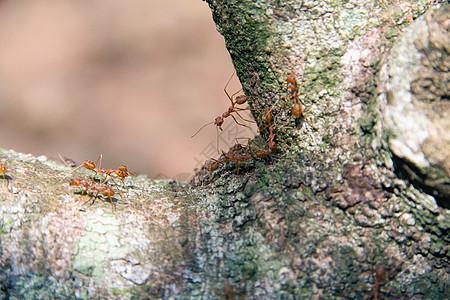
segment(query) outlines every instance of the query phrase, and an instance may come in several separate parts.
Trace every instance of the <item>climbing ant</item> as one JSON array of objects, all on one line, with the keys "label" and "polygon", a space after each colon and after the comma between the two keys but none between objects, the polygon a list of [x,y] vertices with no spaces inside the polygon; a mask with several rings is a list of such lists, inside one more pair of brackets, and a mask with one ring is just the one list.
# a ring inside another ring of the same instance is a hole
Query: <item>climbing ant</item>
[{"label": "climbing ant", "polygon": [[370,295],[371,298],[373,295],[373,300],[378,300],[381,292],[381,285],[382,285],[387,282],[386,281],[388,273],[386,268],[382,263],[375,268],[375,270],[372,270],[372,274],[374,281],[374,285],[373,290]]},{"label": "climbing ant", "polygon": [[[369,295],[370,299],[376,300],[381,299],[380,296],[385,293],[388,293],[388,290],[382,290],[382,287],[387,285],[389,281],[391,281],[399,271],[401,268],[402,263],[398,263],[393,266],[387,266],[381,263],[374,268],[370,270],[371,275],[373,279],[373,286],[372,290]],[[395,295],[395,291],[390,291],[393,292]]]},{"label": "climbing ant", "polygon": [[287,78],[287,81],[289,85],[289,88],[291,92],[291,100],[281,105],[283,106],[291,102],[294,102],[291,108],[291,112],[294,116],[294,117],[298,119],[298,118],[303,117],[311,127],[313,127],[316,131],[320,132],[312,123],[307,117],[304,112],[303,107],[299,99],[299,96],[306,95],[312,92],[312,91],[305,93],[298,93],[299,89],[303,84],[302,85],[298,85],[295,75],[295,71],[292,71]]},{"label": "climbing ant", "polygon": [[[238,296],[238,292],[234,289],[233,285],[226,283],[223,287],[222,292],[225,300],[234,300]],[[241,283],[239,283],[237,290],[239,290],[241,286]],[[244,297],[242,296],[237,299],[244,299]],[[217,293],[216,291],[216,295],[220,295]]]},{"label": "climbing ant", "polygon": [[222,289],[221,293],[214,289],[214,293],[218,296],[226,300],[241,299],[245,299],[247,295],[243,295],[239,296],[240,292],[241,293],[246,291],[241,291],[242,284],[246,278],[248,273],[249,273],[249,270],[246,270],[243,275],[241,280],[238,281],[236,287],[229,283],[225,283],[222,288]]},{"label": "climbing ant", "polygon": [[242,144],[238,143],[231,147],[228,152],[222,151],[222,156],[217,160],[212,158],[207,162],[205,164],[204,168],[210,173],[216,170],[220,166],[229,162],[234,162],[236,169],[236,173],[239,174],[239,167],[240,163],[246,162],[252,159],[257,159],[255,158],[263,159],[268,157],[277,150],[277,144],[276,140],[278,136],[275,132],[275,126],[273,123],[273,115],[271,109],[264,109],[264,121],[268,123],[269,136],[266,142],[267,150],[259,148],[258,147],[256,151],[252,151],[251,140],[247,139],[248,141],[247,146],[243,146]]},{"label": "climbing ant", "polygon": [[230,162],[234,162],[235,164],[237,176],[239,173],[239,164],[250,160],[254,157],[252,155],[242,151],[240,151],[244,149],[242,147],[237,154],[232,148],[227,154],[223,152],[224,158],[224,163]]},{"label": "climbing ant", "polygon": [[363,273],[368,273],[368,278],[372,279],[368,281],[373,281],[373,285],[372,288],[364,287],[370,289],[369,299],[377,300],[381,299],[382,294],[387,294],[391,292],[397,294],[393,291],[391,291],[386,287],[391,280],[398,274],[402,267],[403,262],[397,262],[387,263],[379,262],[375,265],[374,263],[376,254],[374,253],[376,249],[375,250],[373,246],[366,250],[369,251],[368,256],[370,260],[371,265],[368,270]]},{"label": "climbing ant", "polygon": [[216,117],[214,121],[204,124],[195,134],[191,136],[191,138],[195,137],[202,129],[209,125],[213,124],[216,126],[217,142],[217,149],[219,153],[219,135],[218,128],[223,132],[222,126],[226,118],[231,116],[235,122],[237,124],[244,127],[251,129],[251,127],[245,124],[239,122],[236,118],[232,113],[235,113],[243,120],[250,123],[254,123],[254,121],[244,118],[238,111],[252,110],[248,108],[235,107],[238,105],[242,105],[246,103],[248,99],[247,95],[242,95],[236,96],[242,89],[238,91],[230,96],[226,89],[235,74],[235,70],[224,88],[224,91],[231,103],[231,106],[220,116]]},{"label": "climbing ant", "polygon": [[109,198],[112,208],[113,212],[114,210],[114,206],[112,198],[115,194],[114,190],[110,187],[106,186],[104,183],[99,185],[98,187],[93,184],[89,183],[90,182],[85,179],[81,179],[77,178],[78,179],[72,179],[69,183],[70,186],[78,186],[82,187],[81,196],[79,197],[81,197],[85,194],[89,196],[93,196],[94,198],[94,202],[98,195],[98,194],[102,194],[104,196]]},{"label": "climbing ant", "polygon": [[273,117],[272,108],[268,109],[268,108],[264,109],[263,119],[261,119],[267,123],[267,125],[263,128],[259,130],[262,130],[268,127],[269,134],[268,139],[266,142],[266,144],[268,148],[267,153],[261,152],[260,150],[260,154],[258,157],[261,158],[260,155],[266,157],[270,155],[270,153],[275,153],[277,149],[277,144],[276,140],[278,136],[279,135],[274,132],[275,130],[275,126],[273,122]]},{"label": "climbing ant", "polygon": [[245,147],[241,144],[237,143],[230,148],[228,152],[224,152],[222,149],[222,156],[218,159],[212,158],[205,163],[202,169],[208,171],[210,174],[221,166],[229,162],[234,162],[236,167],[237,174],[239,174],[239,164],[247,161],[253,158],[253,156],[245,152]]}]

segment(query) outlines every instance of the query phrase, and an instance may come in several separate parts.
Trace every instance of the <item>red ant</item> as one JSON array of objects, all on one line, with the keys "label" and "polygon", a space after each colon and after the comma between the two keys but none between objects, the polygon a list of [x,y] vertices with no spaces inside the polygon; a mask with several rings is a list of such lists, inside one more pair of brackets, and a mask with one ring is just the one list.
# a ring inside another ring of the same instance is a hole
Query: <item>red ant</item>
[{"label": "red ant", "polygon": [[257,153],[257,157],[260,158],[264,158],[268,157],[271,153],[275,153],[277,149],[277,144],[276,140],[278,136],[279,135],[274,132],[275,130],[275,126],[273,122],[273,117],[272,108],[268,109],[267,107],[264,111],[263,117],[263,121],[267,122],[267,126],[262,129],[268,128],[269,132],[269,136],[267,142],[266,140],[266,144],[268,148],[268,150],[258,150]]},{"label": "red ant", "polygon": [[70,186],[80,186],[84,188],[81,193],[81,197],[85,194],[91,196],[95,193],[94,200],[94,202],[96,197],[97,199],[98,194],[102,194],[104,196],[109,198],[113,210],[114,212],[114,206],[112,198],[115,194],[114,190],[111,188],[103,184],[98,187],[88,182],[87,180],[83,179],[72,179],[69,183]]},{"label": "red ant", "polygon": [[226,112],[225,112],[220,116],[216,117],[216,119],[212,122],[210,122],[202,126],[195,134],[191,136],[191,138],[195,137],[203,128],[209,125],[213,124],[216,126],[217,138],[217,148],[219,152],[219,138],[218,129],[223,130],[221,126],[223,125],[225,119],[230,116],[232,117],[236,124],[246,127],[250,129],[252,128],[247,125],[240,123],[232,113],[236,113],[241,119],[248,122],[253,123],[253,121],[246,119],[239,114],[239,111],[250,110],[250,108],[244,108],[236,107],[236,105],[242,105],[246,103],[249,98],[245,95],[240,95],[235,97],[235,95],[241,91],[240,90],[230,96],[226,89],[229,84],[235,73],[234,71],[229,80],[225,86],[224,91],[231,103],[231,105]]},{"label": "red ant", "polygon": [[204,169],[210,172],[210,174],[222,165],[229,162],[234,162],[236,167],[236,173],[239,174],[239,164],[250,160],[254,158],[259,158],[261,159],[266,158],[277,150],[277,144],[276,139],[278,136],[275,132],[275,127],[272,121],[273,119],[272,109],[264,109],[264,115],[263,120],[269,124],[267,126],[269,130],[269,137],[266,143],[268,150],[259,149],[253,152],[250,144],[251,140],[249,138],[247,147],[243,146],[242,144],[238,143],[231,147],[228,152],[222,151],[222,157],[217,160],[212,158],[204,164]]},{"label": "red ant", "polygon": [[129,176],[130,176],[130,173],[125,165],[120,165],[115,171],[114,169],[114,174],[121,180],[124,186],[126,186],[124,182],[124,179]]},{"label": "red ant", "polygon": [[[126,186],[124,181],[126,177],[130,176],[130,173],[125,165],[121,165],[116,169],[104,169],[101,167],[102,161],[102,154],[100,154],[96,162],[94,163],[93,161],[87,160],[83,160],[83,163],[71,171],[71,173],[80,168],[81,167],[83,167],[94,172],[95,173],[91,180],[91,185],[94,181],[94,179],[96,175],[102,176],[104,173],[105,175],[104,181],[100,180],[101,183],[105,183],[108,178],[108,175],[111,179],[112,178],[111,174],[115,174],[122,182],[128,193],[128,187]],[[97,166],[98,163],[98,168]]]},{"label": "red ant", "polygon": [[372,247],[370,248],[369,257],[371,262],[371,266],[369,269],[369,276],[372,277],[373,282],[373,286],[371,289],[368,299],[379,300],[382,294],[386,293],[388,291],[381,289],[388,284],[388,282],[392,280],[401,269],[403,263],[386,264],[380,263],[376,264],[376,266],[374,269],[374,264],[375,257],[374,248]]},{"label": "red ant", "polygon": [[269,139],[267,143],[268,149],[264,150],[259,148],[256,151],[252,150],[252,146],[250,144],[251,140],[248,139],[249,142],[247,146],[243,146],[242,144],[238,143],[231,147],[228,152],[222,151],[222,156],[218,159],[212,158],[206,162],[202,169],[207,171],[211,174],[213,171],[217,170],[220,166],[230,162],[234,162],[236,169],[236,174],[239,175],[239,169],[240,163],[246,162],[252,159],[257,159],[255,158],[263,159],[269,157],[272,153],[276,151],[276,147],[277,147],[275,139],[277,135],[273,132],[274,128],[273,123],[269,129],[270,133],[269,135]]},{"label": "red ant", "polygon": [[[377,300],[381,299],[380,297],[383,293],[387,293],[387,291],[383,291],[382,288],[384,286],[390,281],[394,278],[401,268],[402,263],[398,263],[393,266],[387,267],[383,264],[378,264],[375,269],[371,269],[371,274],[373,278],[374,282],[372,291],[369,295],[373,300]],[[392,291],[394,294],[396,292]]]},{"label": "red ant", "polygon": [[379,295],[381,291],[381,285],[385,283],[386,281],[387,275],[387,271],[385,266],[383,265],[378,265],[373,272],[374,284],[373,291],[372,291],[370,296],[372,297],[373,295],[373,300],[377,300],[379,299]]},{"label": "red ant", "polygon": [[313,127],[316,131],[320,132],[312,123],[307,117],[303,111],[303,107],[298,97],[303,95],[307,95],[309,93],[298,93],[299,89],[299,87],[303,85],[303,84],[299,86],[296,79],[294,70],[293,70],[287,78],[287,82],[290,84],[289,87],[291,94],[292,99],[281,106],[283,106],[291,102],[294,102],[291,109],[292,114],[297,118],[303,117],[311,127]]},{"label": "red ant", "polygon": [[[100,194],[110,199],[111,204],[114,209],[112,198],[115,194],[114,190],[106,184],[109,178],[117,185],[116,180],[115,182],[114,177],[118,178],[126,189],[128,195],[128,187],[125,183],[125,178],[131,174],[128,170],[128,168],[124,165],[119,166],[117,169],[104,169],[101,167],[102,161],[102,154],[100,154],[96,162],[88,160],[83,160],[83,163],[74,169],[69,173],[71,173],[80,168],[83,167],[90,171],[94,172],[94,174],[89,181],[85,179],[74,179],[70,181],[69,185],[80,186],[83,188],[81,195],[82,197],[85,193],[88,195],[92,195],[96,192],[95,197],[96,197]],[[100,177],[97,181],[95,177],[98,175]],[[96,181],[100,182],[96,185],[94,185],[95,180]]]},{"label": "red ant", "polygon": [[128,195],[128,188],[125,183],[125,178],[131,175],[130,174],[130,173],[125,165],[121,165],[116,169],[102,169],[100,166],[97,170],[98,174],[104,174],[106,175],[104,181],[102,182],[105,182],[107,180],[108,176],[114,181],[113,177],[111,175],[115,174],[121,181],[123,185],[126,189]]},{"label": "red ant", "polygon": [[253,158],[253,156],[248,154],[244,152],[245,148],[242,144],[237,143],[228,150],[230,151],[226,152],[222,151],[222,157],[217,160],[213,158],[206,162],[203,168],[210,173],[214,171],[220,167],[220,166],[229,162],[234,162],[237,170],[237,174],[239,174],[239,165],[241,162],[245,162]]},{"label": "red ant", "polygon": [[269,137],[267,142],[266,143],[269,149],[269,151],[273,153],[276,152],[277,148],[277,144],[275,140],[278,136],[275,132],[274,134],[274,128],[275,130],[274,124],[271,123],[268,128],[269,130]]},{"label": "red ant", "polygon": [[272,110],[265,109],[264,112],[264,121],[268,122],[269,136],[268,140],[266,143],[268,150],[259,149],[253,152],[250,143],[251,139],[248,139],[248,143],[247,147],[243,146],[242,144],[238,143],[231,147],[227,153],[222,150],[223,158],[218,160],[212,159],[207,163],[207,169],[210,173],[215,170],[221,165],[230,162],[234,162],[236,167],[237,174],[239,174],[239,163],[246,162],[254,158],[266,158],[276,151],[277,147],[276,139],[278,135],[274,133],[275,127],[272,121],[273,117]]},{"label": "red ant", "polygon": [[7,170],[6,166],[2,163],[0,161],[0,173],[5,181],[5,178],[6,180],[5,173],[9,170]]},{"label": "red ant", "polygon": [[4,164],[0,162],[0,173],[2,176],[4,181],[5,179],[6,181],[6,185],[5,185],[9,192],[8,181],[8,180],[6,176],[5,175],[7,171],[8,173],[8,170]]},{"label": "red ant", "polygon": [[[237,145],[239,145],[239,148],[236,148],[236,145],[232,147],[228,153],[223,152],[224,158],[224,163],[230,162],[234,162],[235,164],[237,176],[239,173],[239,165],[240,163],[248,161],[254,157],[250,154],[246,153],[242,151],[244,149],[242,145],[238,144]],[[235,153],[239,151],[241,152],[239,153]],[[238,149],[240,150],[236,150],[236,149]]]},{"label": "red ant", "polygon": [[222,293],[220,293],[216,291],[214,291],[217,296],[224,297],[222,298],[226,300],[241,299],[245,299],[246,296],[242,296],[238,297],[238,291],[241,290],[242,284],[249,271],[248,270],[244,272],[243,277],[243,278],[238,282],[236,290],[235,288],[232,284],[226,283],[224,284],[222,289]]}]

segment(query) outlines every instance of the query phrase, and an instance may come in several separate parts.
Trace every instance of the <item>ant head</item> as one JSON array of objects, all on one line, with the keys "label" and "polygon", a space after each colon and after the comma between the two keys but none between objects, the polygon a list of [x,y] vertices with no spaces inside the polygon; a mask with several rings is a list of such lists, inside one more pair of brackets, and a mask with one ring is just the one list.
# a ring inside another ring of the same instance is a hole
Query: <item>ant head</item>
[{"label": "ant head", "polygon": [[239,143],[235,144],[232,148],[231,147],[232,151],[241,151],[244,147],[240,144]]},{"label": "ant head", "polygon": [[216,118],[214,124],[219,127],[223,124],[224,120],[224,118],[220,116]]},{"label": "ant head", "polygon": [[126,174],[127,172],[128,174],[128,170],[126,166],[124,165],[122,165],[118,167],[118,170]]},{"label": "ant head", "polygon": [[0,164],[0,173],[4,174],[5,173],[8,171],[5,165],[1,163]]},{"label": "ant head", "polygon": [[271,152],[275,152],[277,149],[277,145],[275,141],[269,141],[267,144],[267,145]]},{"label": "ant head", "polygon": [[76,186],[81,185],[81,179],[72,179],[71,181],[70,179],[69,185],[72,186]]},{"label": "ant head", "polygon": [[295,73],[293,70],[287,78],[287,82],[292,84],[296,83]]}]

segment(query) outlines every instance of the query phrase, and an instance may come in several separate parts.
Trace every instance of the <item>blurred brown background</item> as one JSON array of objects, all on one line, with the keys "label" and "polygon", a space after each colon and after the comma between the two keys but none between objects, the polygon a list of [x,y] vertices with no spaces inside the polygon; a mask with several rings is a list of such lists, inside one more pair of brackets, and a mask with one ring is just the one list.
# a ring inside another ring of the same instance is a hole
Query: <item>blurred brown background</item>
[{"label": "blurred brown background", "polygon": [[[231,105],[222,90],[234,70],[222,36],[217,32],[207,4],[200,0],[115,0],[91,2],[71,1],[12,1],[0,1],[0,147],[57,159],[59,153],[80,163],[84,159],[96,160],[99,154],[103,153],[103,166],[109,169],[125,163],[132,172],[186,179],[201,162],[212,156],[217,156],[215,127],[211,125],[205,128],[196,137],[190,138],[202,125],[213,120]],[[250,137],[251,133],[242,132],[242,127],[228,129],[221,137],[221,147],[227,149],[226,139],[232,144],[235,135]],[[235,93],[241,87],[235,76],[227,90]],[[230,118],[224,128],[233,123]]]}]

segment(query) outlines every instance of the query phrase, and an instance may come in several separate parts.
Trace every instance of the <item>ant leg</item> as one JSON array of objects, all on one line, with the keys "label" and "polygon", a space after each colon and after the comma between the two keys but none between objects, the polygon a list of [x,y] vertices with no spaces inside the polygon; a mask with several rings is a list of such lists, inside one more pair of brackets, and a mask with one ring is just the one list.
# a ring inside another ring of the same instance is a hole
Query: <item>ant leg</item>
[{"label": "ant leg", "polygon": [[231,80],[235,74],[237,72],[234,70],[230,78],[224,88],[224,91],[230,101],[233,107],[235,104],[232,99],[233,99],[232,97],[238,93],[240,92],[240,90],[232,95],[230,98],[230,96],[226,90],[227,87],[231,81]]},{"label": "ant leg", "polygon": [[307,121],[308,124],[320,134],[321,134],[318,128],[316,128],[306,116],[303,112],[302,114],[303,118]]},{"label": "ant leg", "polygon": [[122,182],[122,183],[126,190],[126,195],[129,196],[129,191],[128,187],[125,183],[125,178],[119,180],[123,181]]},{"label": "ant leg", "polygon": [[251,130],[252,128],[247,125],[243,124],[238,122],[237,120],[234,116],[230,114],[230,115],[238,125],[246,127]]},{"label": "ant leg", "polygon": [[[80,203],[82,203],[81,206],[85,206],[91,199],[89,197],[86,201],[82,202],[82,199],[85,194],[88,196],[92,196],[93,195],[88,192],[88,191],[83,189],[81,192],[79,200]],[[93,205],[95,201],[95,196],[94,199],[92,202],[89,206]]]},{"label": "ant leg", "polygon": [[[95,202],[96,196],[94,196],[91,194],[92,195],[88,195],[90,196],[94,199],[92,201],[89,205],[89,207],[93,205]],[[89,202],[90,202],[91,199],[89,197],[82,205],[84,206],[85,205]]]},{"label": "ant leg", "polygon": [[[95,164],[97,167],[98,172],[102,172],[102,158],[103,158],[102,154],[100,154],[95,163]],[[92,179],[92,183],[91,184],[95,183],[94,182],[95,176],[95,174]],[[100,182],[102,181],[102,178],[99,178]],[[97,172],[96,176],[98,174]],[[107,174],[105,177],[106,178]]]},{"label": "ant leg", "polygon": [[206,161],[202,169],[204,168],[205,169],[209,172],[209,176],[211,179],[211,176],[212,172],[216,170],[222,163],[220,161],[213,158],[209,159],[211,160]]},{"label": "ant leg", "polygon": [[219,145],[219,133],[217,125],[216,128],[216,145],[218,154],[220,154]]},{"label": "ant leg", "polygon": [[[129,191],[128,187],[125,183],[125,177],[121,178],[123,177],[119,177],[119,180],[122,182],[123,186],[126,190],[126,194],[127,196],[129,195]],[[111,178],[116,186],[118,187],[118,185],[115,180],[111,177]]]},{"label": "ant leg", "polygon": [[253,110],[251,109],[244,109],[236,108],[232,111],[234,112],[243,120],[250,123],[256,123],[255,121],[248,119],[245,118],[240,115],[239,112],[240,111]]},{"label": "ant leg", "polygon": [[102,162],[102,158],[103,158],[102,154],[100,154],[95,163],[96,167],[98,164],[98,169],[101,169]]},{"label": "ant leg", "polygon": [[69,172],[68,175],[67,175],[61,180],[64,180],[71,174],[78,169],[84,166],[84,162],[83,164],[81,164],[74,169]]},{"label": "ant leg", "polygon": [[114,213],[115,211],[115,207],[113,203],[112,198],[111,196],[107,196],[109,197],[112,208],[112,212]]},{"label": "ant leg", "polygon": [[9,181],[7,177],[6,178],[5,174],[2,173],[1,175],[2,175],[4,181],[4,185],[6,188],[8,192],[10,192],[9,185]]},{"label": "ant leg", "polygon": [[[69,172],[69,174],[73,173],[73,172],[82,167],[84,167],[89,170],[93,171],[95,173],[94,177],[97,174],[96,165],[95,163],[89,160],[83,160],[83,163],[78,166],[74,169]],[[69,176],[70,175],[68,175],[64,177],[63,180]]]},{"label": "ant leg", "polygon": [[[110,188],[106,186],[107,181],[105,181],[102,183],[105,187],[99,192],[103,194],[106,191],[111,194],[114,195],[114,191]],[[117,182],[116,181],[112,176],[109,176],[109,177],[113,182],[116,186],[117,187],[119,186]],[[123,197],[121,193],[120,193],[118,189],[117,188],[117,193],[119,194],[122,199]],[[124,186],[127,190],[127,194],[128,192],[128,187],[124,185]]]},{"label": "ant leg", "polygon": [[299,100],[297,99],[295,100],[297,100],[295,104],[293,105],[291,109],[292,113],[296,118],[303,117],[310,126],[320,133],[320,132],[310,121],[305,114],[303,110],[303,108]]},{"label": "ant leg", "polygon": [[239,175],[239,161],[236,161],[235,164],[236,170],[236,174]]}]

